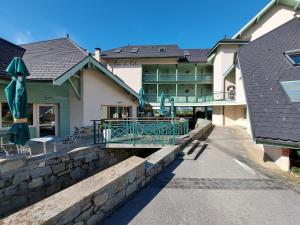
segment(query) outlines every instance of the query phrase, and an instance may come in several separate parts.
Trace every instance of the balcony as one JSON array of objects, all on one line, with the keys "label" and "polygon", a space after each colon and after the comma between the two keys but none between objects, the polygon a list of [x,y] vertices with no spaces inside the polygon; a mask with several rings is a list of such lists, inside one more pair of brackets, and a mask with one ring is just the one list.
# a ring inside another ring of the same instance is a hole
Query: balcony
[{"label": "balcony", "polygon": [[193,75],[179,74],[170,74],[164,75],[166,74],[159,74],[157,77],[157,74],[144,74],[143,77],[143,83],[162,83],[166,82],[183,83],[189,82],[206,83],[212,83],[212,73],[206,73],[204,74]]},{"label": "balcony", "polygon": [[[229,91],[231,92],[217,92],[210,95],[201,96],[197,95],[196,96],[192,95],[166,95],[165,98],[165,102],[168,103],[171,96],[173,96],[175,101],[175,105],[177,103],[206,103],[210,102],[227,101],[234,101],[235,99],[235,92],[233,91]],[[145,100],[151,103],[159,103],[160,101],[160,96],[158,96],[153,94],[147,95],[146,93],[145,98]]]}]

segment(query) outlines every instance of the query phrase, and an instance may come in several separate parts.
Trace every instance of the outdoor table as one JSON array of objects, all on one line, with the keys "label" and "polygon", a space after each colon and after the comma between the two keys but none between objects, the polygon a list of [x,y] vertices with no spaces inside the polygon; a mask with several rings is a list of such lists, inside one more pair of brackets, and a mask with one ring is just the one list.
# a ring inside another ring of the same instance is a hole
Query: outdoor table
[{"label": "outdoor table", "polygon": [[29,140],[32,141],[40,143],[43,143],[44,153],[45,154],[47,153],[46,148],[46,143],[53,140],[53,137],[42,137],[38,138],[34,138]]}]

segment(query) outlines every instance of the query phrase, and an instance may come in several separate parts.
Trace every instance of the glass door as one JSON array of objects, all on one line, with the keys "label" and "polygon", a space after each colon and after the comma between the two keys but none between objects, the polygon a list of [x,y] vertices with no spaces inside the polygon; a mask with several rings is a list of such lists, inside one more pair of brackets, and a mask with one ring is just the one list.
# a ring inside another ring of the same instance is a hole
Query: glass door
[{"label": "glass door", "polygon": [[39,137],[50,136],[56,136],[57,134],[57,109],[56,105],[38,105],[38,135]]}]

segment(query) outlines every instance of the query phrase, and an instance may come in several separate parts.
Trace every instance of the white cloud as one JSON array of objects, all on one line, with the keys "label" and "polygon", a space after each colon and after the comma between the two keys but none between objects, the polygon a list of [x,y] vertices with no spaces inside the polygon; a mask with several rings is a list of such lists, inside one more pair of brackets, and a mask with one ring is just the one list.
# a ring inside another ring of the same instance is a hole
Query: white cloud
[{"label": "white cloud", "polygon": [[23,44],[28,43],[32,41],[32,35],[30,31],[28,30],[24,31],[21,31],[19,32],[15,35],[14,36],[13,41],[14,39],[14,43],[19,44]]}]

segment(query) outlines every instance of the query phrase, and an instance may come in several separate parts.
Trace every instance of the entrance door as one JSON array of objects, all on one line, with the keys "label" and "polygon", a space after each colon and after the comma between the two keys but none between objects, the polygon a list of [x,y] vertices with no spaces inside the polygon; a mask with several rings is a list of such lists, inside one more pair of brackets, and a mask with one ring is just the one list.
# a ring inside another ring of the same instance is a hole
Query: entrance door
[{"label": "entrance door", "polygon": [[37,112],[38,118],[37,117],[38,127],[38,135],[39,137],[50,136],[56,136],[57,134],[57,106],[55,105],[38,105],[38,114]]}]

